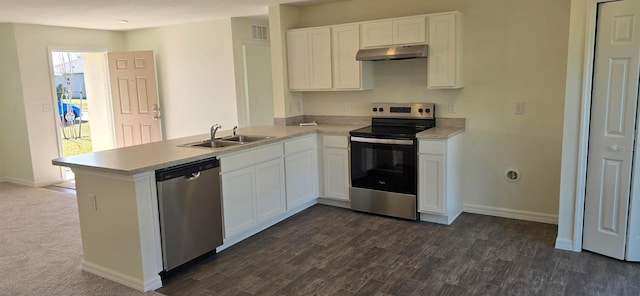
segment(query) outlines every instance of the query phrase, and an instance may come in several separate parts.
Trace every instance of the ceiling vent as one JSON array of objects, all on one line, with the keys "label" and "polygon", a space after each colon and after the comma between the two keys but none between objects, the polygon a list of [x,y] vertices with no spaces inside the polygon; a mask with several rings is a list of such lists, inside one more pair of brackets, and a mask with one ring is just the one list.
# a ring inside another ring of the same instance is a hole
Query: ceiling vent
[{"label": "ceiling vent", "polygon": [[252,39],[259,40],[268,40],[268,34],[267,27],[265,26],[256,25],[252,25]]}]

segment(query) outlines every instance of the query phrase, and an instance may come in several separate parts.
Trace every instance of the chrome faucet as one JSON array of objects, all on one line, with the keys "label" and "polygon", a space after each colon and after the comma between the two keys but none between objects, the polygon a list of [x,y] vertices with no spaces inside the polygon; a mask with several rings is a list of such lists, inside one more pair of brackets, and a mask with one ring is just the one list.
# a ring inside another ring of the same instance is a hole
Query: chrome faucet
[{"label": "chrome faucet", "polygon": [[213,141],[215,140],[215,135],[218,129],[222,128],[222,126],[218,124],[215,124],[211,126],[210,131],[210,140]]},{"label": "chrome faucet", "polygon": [[235,136],[236,136],[236,134],[238,126],[234,126],[232,130],[232,135]]}]

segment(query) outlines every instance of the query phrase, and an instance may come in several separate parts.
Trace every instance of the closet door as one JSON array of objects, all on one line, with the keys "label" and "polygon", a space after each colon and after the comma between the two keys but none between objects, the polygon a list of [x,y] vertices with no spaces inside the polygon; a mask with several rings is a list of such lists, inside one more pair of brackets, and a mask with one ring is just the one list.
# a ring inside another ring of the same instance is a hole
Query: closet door
[{"label": "closet door", "polygon": [[638,21],[640,9],[640,1],[621,1],[602,4],[599,12],[595,57],[588,159],[583,242],[584,249],[619,259],[625,259],[627,243],[628,216],[631,188],[633,156],[638,91],[639,69],[638,57],[640,52],[640,25]]}]

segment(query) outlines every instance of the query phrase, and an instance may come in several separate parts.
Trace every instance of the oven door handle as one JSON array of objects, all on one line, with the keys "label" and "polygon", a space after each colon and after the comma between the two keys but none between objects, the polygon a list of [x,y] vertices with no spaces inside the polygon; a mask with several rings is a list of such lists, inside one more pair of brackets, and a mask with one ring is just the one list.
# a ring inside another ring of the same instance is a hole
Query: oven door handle
[{"label": "oven door handle", "polygon": [[370,143],[379,144],[384,144],[405,145],[413,145],[415,141],[411,140],[407,140],[389,139],[371,138],[359,137],[351,136],[351,141],[354,142]]}]

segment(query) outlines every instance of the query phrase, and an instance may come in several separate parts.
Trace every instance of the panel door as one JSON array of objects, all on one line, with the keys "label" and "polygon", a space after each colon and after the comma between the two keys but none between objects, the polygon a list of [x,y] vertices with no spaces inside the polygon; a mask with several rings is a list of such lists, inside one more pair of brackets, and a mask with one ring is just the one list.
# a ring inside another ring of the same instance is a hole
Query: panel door
[{"label": "panel door", "polygon": [[621,1],[600,5],[596,42],[589,144],[583,242],[583,248],[615,258],[624,259],[627,239],[627,223],[630,197],[631,175],[635,131],[638,89],[638,66],[640,28],[638,17],[640,10],[639,1]]},{"label": "panel door", "polygon": [[257,222],[260,224],[281,214],[286,211],[285,188],[284,162],[282,158],[260,164],[255,166],[256,180],[256,202]]},{"label": "panel door", "polygon": [[418,183],[418,211],[425,212],[443,214],[446,212],[445,197],[445,171],[445,155],[423,154],[419,154]]},{"label": "panel door", "polygon": [[286,191],[287,209],[289,210],[297,207],[318,197],[318,169],[316,151],[314,150],[307,151],[292,155],[286,157],[285,161],[286,177]]},{"label": "panel door", "polygon": [[254,202],[256,194],[255,177],[254,179],[255,171],[251,166],[250,168],[242,169],[222,174],[221,178],[222,182],[223,206],[224,228],[225,239],[229,238],[248,230],[257,225],[257,222]]},{"label": "panel door", "polygon": [[393,21],[393,44],[399,45],[403,44],[426,43],[426,33],[425,16],[420,17],[399,19]]},{"label": "panel door", "polygon": [[348,201],[349,199],[349,185],[350,181],[349,170],[349,151],[346,149],[328,148],[324,148],[323,155],[324,187],[325,196],[328,197]]},{"label": "panel door", "polygon": [[309,46],[307,30],[295,30],[293,31],[287,31],[287,52],[288,74],[289,89],[299,90],[300,89],[308,89],[310,86],[310,79],[309,75],[310,71],[309,58]]},{"label": "panel door", "polygon": [[329,27],[325,28],[312,29],[308,32],[309,40],[310,74],[310,89],[330,89],[332,86],[332,70],[331,37],[331,31]]},{"label": "panel door", "polygon": [[158,141],[162,140],[156,77],[153,51],[108,53],[109,75],[110,80],[116,141],[117,147],[124,147]]},{"label": "panel door", "polygon": [[362,62],[356,61],[355,56],[359,48],[359,26],[357,25],[350,25],[336,26],[332,28],[333,66],[333,86],[337,89],[357,89],[361,88],[362,75],[361,68]]}]

